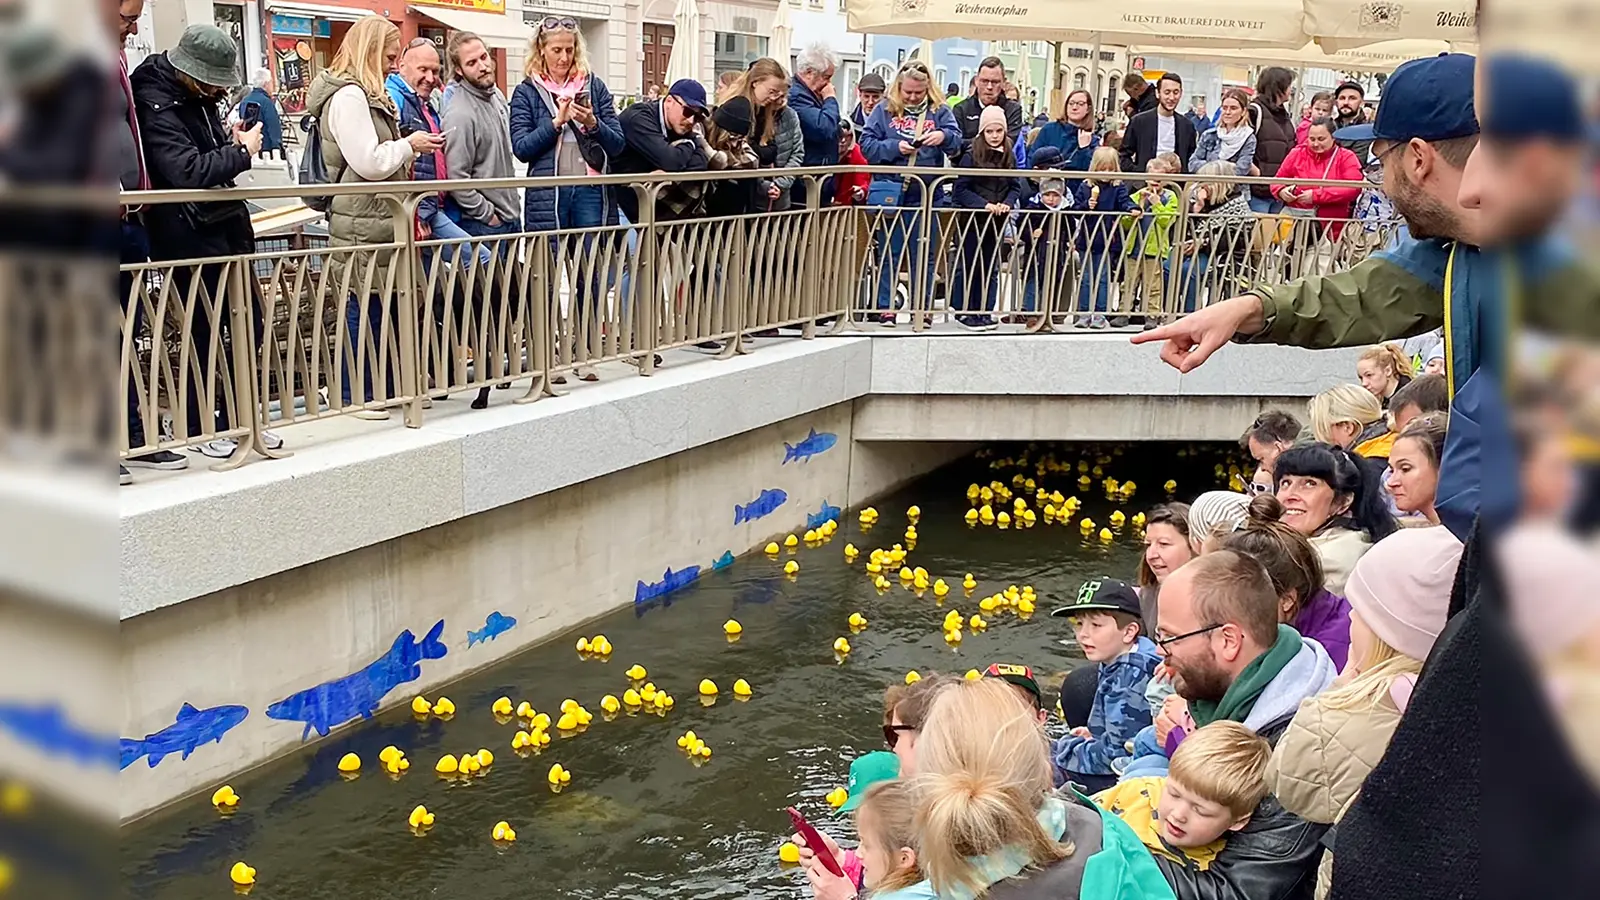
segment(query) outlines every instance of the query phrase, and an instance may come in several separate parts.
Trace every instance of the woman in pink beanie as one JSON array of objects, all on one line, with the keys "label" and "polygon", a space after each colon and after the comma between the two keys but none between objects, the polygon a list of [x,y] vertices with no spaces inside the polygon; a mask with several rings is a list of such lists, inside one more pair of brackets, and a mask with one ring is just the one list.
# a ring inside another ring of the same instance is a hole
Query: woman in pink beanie
[{"label": "woman in pink beanie", "polygon": [[[1345,587],[1351,609],[1349,661],[1335,686],[1304,701],[1277,745],[1267,772],[1267,786],[1286,809],[1312,822],[1334,825],[1351,805],[1366,778],[1383,755],[1405,709],[1415,679],[1447,619],[1450,594],[1463,546],[1446,528],[1436,527],[1402,529],[1374,545],[1356,564]],[[1317,898],[1326,897],[1331,883],[1332,854],[1324,854],[1318,878]]]}]

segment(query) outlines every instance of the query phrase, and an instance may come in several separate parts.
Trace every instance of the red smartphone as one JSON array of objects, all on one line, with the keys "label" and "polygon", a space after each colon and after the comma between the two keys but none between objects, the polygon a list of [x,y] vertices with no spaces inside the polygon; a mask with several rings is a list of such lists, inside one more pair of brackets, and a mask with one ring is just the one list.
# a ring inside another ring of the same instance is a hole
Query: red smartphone
[{"label": "red smartphone", "polygon": [[788,807],[787,811],[796,831],[805,841],[807,847],[813,850],[817,858],[826,869],[837,877],[847,877],[837,862],[826,849],[826,844],[815,828],[793,807]]}]

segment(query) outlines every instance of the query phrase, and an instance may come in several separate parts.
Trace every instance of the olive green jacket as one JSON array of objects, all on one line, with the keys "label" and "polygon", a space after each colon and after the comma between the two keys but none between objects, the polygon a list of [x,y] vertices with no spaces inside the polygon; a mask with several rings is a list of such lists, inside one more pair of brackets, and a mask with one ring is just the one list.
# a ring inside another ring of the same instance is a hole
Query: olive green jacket
[{"label": "olive green jacket", "polygon": [[[396,238],[393,202],[403,195],[340,195],[333,198],[328,213],[331,248],[393,243]],[[367,252],[329,254],[326,266],[330,289],[352,295],[387,295],[399,287],[398,278],[391,284],[394,250],[378,250]],[[371,118],[380,144],[401,139],[396,111],[386,91],[376,97],[368,96]],[[321,120],[327,104],[340,89],[358,83],[348,78],[334,76],[325,71],[316,76],[308,93],[307,112]],[[364,180],[348,166],[339,145],[325,133],[322,143],[323,160],[331,179],[336,183],[360,183]],[[387,181],[408,181],[411,177],[411,165],[404,165],[388,177]]]}]

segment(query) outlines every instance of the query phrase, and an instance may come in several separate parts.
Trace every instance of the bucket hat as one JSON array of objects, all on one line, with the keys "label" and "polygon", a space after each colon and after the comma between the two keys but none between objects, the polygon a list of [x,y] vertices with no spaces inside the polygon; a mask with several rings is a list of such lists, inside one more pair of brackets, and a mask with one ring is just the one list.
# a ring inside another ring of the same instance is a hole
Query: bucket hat
[{"label": "bucket hat", "polygon": [[232,39],[218,27],[208,24],[196,24],[188,27],[181,36],[176,47],[167,52],[168,61],[180,72],[207,86],[221,88],[237,88],[242,82],[238,69],[237,47]]}]

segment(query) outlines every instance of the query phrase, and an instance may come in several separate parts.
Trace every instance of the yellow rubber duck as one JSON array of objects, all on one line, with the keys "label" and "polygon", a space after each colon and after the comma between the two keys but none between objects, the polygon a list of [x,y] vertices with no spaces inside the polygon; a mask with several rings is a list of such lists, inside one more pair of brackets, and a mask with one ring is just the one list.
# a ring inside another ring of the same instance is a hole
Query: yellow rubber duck
[{"label": "yellow rubber duck", "polygon": [[1092,468],[1091,472],[1094,477],[1099,477],[1103,476],[1103,469],[1101,465],[1097,465]]},{"label": "yellow rubber duck", "polygon": [[787,864],[798,864],[800,861],[800,852],[798,846],[792,842],[784,841],[779,848],[778,855],[781,862]]},{"label": "yellow rubber duck", "polygon": [[498,842],[505,842],[507,843],[516,841],[516,833],[506,821],[497,822],[492,831],[492,839]]},{"label": "yellow rubber duck", "polygon": [[769,542],[764,549],[765,553],[770,556],[777,556],[780,552],[780,545],[776,542]]},{"label": "yellow rubber duck", "polygon": [[865,567],[866,574],[875,575],[881,574],[883,569],[881,564],[877,562],[868,562]]},{"label": "yellow rubber duck", "polygon": [[693,746],[698,741],[694,731],[690,730],[677,739],[677,745],[683,749],[687,749]]},{"label": "yellow rubber duck", "polygon": [[627,678],[633,681],[643,681],[647,675],[647,670],[641,665],[635,663],[626,670],[624,674]]},{"label": "yellow rubber duck", "polygon": [[979,680],[982,676],[980,671],[976,669],[970,669],[964,674],[963,678],[967,680]]},{"label": "yellow rubber duck", "polygon": [[545,713],[538,713],[532,718],[531,723],[532,727],[539,729],[547,729],[551,723],[551,717]]},{"label": "yellow rubber duck", "polygon": [[969,591],[975,589],[977,583],[973,574],[969,572],[965,574],[962,584],[963,588]]},{"label": "yellow rubber duck", "polygon": [[232,809],[239,803],[240,799],[231,785],[224,784],[213,793],[211,801],[214,806],[220,809]]},{"label": "yellow rubber duck", "polygon": [[851,649],[850,645],[846,638],[840,636],[833,644],[833,648],[836,653],[843,654],[848,654]]},{"label": "yellow rubber duck", "polygon": [[963,617],[959,610],[953,610],[948,611],[943,621],[943,627],[947,630],[954,627],[959,627]]},{"label": "yellow rubber duck", "polygon": [[980,489],[979,496],[980,502],[987,503],[991,502],[995,495],[992,486],[985,486]]},{"label": "yellow rubber duck", "polygon": [[602,710],[608,715],[617,713],[621,709],[621,704],[617,697],[613,695],[607,694],[602,697],[599,704]]},{"label": "yellow rubber duck", "polygon": [[238,861],[231,867],[229,875],[231,881],[238,886],[249,886],[255,884],[257,870],[242,861]]},{"label": "yellow rubber duck", "polygon": [[993,509],[990,505],[985,504],[979,508],[979,518],[983,525],[988,525],[993,524],[996,519]]},{"label": "yellow rubber duck", "polygon": [[1099,533],[1099,538],[1102,542],[1106,542],[1108,543],[1114,540],[1114,533],[1108,528],[1102,528]]},{"label": "yellow rubber duck", "polygon": [[1023,497],[1016,497],[1013,504],[1014,509],[1019,511],[1028,508],[1028,505]]},{"label": "yellow rubber duck", "polygon": [[904,677],[905,684],[908,685],[915,684],[923,678],[917,670],[909,670]]},{"label": "yellow rubber duck", "polygon": [[1130,495],[1136,491],[1136,483],[1130,480],[1122,483],[1119,491],[1125,495]]},{"label": "yellow rubber duck", "polygon": [[987,622],[979,614],[973,614],[968,623],[971,629],[975,632],[985,630],[987,626]]},{"label": "yellow rubber duck", "polygon": [[1087,534],[1093,531],[1096,524],[1091,518],[1086,517],[1080,521],[1080,529]]},{"label": "yellow rubber duck", "polygon": [[799,563],[795,560],[792,559],[786,562],[783,570],[786,575],[796,575],[800,569]]},{"label": "yellow rubber duck", "polygon": [[578,718],[574,713],[568,712],[561,714],[556,723],[557,730],[565,732],[570,731],[575,731],[578,727],[579,723]]},{"label": "yellow rubber duck", "polygon": [[494,761],[493,755],[487,748],[480,748],[476,755],[476,759],[480,766],[484,767],[488,767],[492,765]]},{"label": "yellow rubber duck", "polygon": [[853,612],[848,619],[848,625],[852,628],[857,629],[866,628],[868,625],[868,620],[859,612]]},{"label": "yellow rubber duck", "polygon": [[606,636],[602,635],[598,635],[591,639],[590,646],[590,651],[603,657],[608,656],[613,652],[613,646]]},{"label": "yellow rubber duck", "polygon": [[915,526],[908,526],[905,533],[905,539],[909,542],[915,542],[918,538],[918,533]]},{"label": "yellow rubber duck", "polygon": [[1042,511],[1046,522],[1048,522],[1056,516],[1057,511],[1054,505],[1046,502]]},{"label": "yellow rubber duck", "polygon": [[624,704],[630,707],[640,706],[643,702],[638,691],[632,688],[628,688],[621,697]]},{"label": "yellow rubber duck", "polygon": [[448,716],[453,715],[456,711],[456,706],[448,697],[440,697],[434,704],[432,710],[433,714],[437,716]]},{"label": "yellow rubber duck", "polygon": [[580,637],[576,642],[576,651],[581,654],[590,652],[591,648],[589,639],[585,637]]},{"label": "yellow rubber duck", "polygon": [[974,525],[978,523],[979,519],[979,512],[975,509],[968,509],[963,516],[965,523],[969,525]]},{"label": "yellow rubber duck", "polygon": [[718,693],[718,688],[714,681],[710,679],[704,679],[699,683],[698,690],[702,696],[716,696]]},{"label": "yellow rubber duck", "polygon": [[914,523],[919,519],[922,512],[919,506],[913,505],[906,510],[907,519]]},{"label": "yellow rubber duck", "polygon": [[946,581],[941,578],[935,580],[932,584],[933,591],[936,597],[943,597],[948,595],[950,589]]},{"label": "yellow rubber duck", "polygon": [[552,785],[557,785],[570,783],[572,774],[558,763],[552,765],[547,774],[547,781]]},{"label": "yellow rubber duck", "polygon": [[424,697],[418,696],[413,699],[411,704],[411,708],[414,713],[418,715],[426,715],[431,712],[432,704]]},{"label": "yellow rubber duck", "polygon": [[742,627],[738,621],[733,619],[729,619],[724,623],[723,630],[725,634],[730,636],[742,634]]},{"label": "yellow rubber duck", "polygon": [[1080,488],[1088,488],[1092,483],[1092,479],[1087,475],[1081,475],[1077,482]]},{"label": "yellow rubber duck", "polygon": [[749,698],[753,693],[750,683],[746,679],[740,678],[735,681],[732,686],[732,692],[737,697]]},{"label": "yellow rubber duck", "polygon": [[835,809],[842,807],[848,800],[848,791],[843,787],[838,787],[824,795],[827,803]]},{"label": "yellow rubber duck", "polygon": [[576,700],[571,698],[567,698],[560,703],[558,709],[562,712],[566,712],[575,713],[579,706]]},{"label": "yellow rubber duck", "polygon": [[949,644],[953,645],[961,643],[962,639],[962,632],[958,629],[954,630],[946,631],[944,635],[945,641]]},{"label": "yellow rubber duck", "polygon": [[785,537],[783,544],[786,549],[793,549],[797,547],[799,543],[799,539],[795,534],[791,533]]},{"label": "yellow rubber duck", "polygon": [[912,581],[915,576],[913,571],[907,567],[902,567],[899,572],[899,577],[902,582],[908,583]]},{"label": "yellow rubber duck", "polygon": [[498,716],[510,716],[513,711],[513,704],[509,697],[503,696],[494,701],[491,708],[492,712]]},{"label": "yellow rubber duck", "polygon": [[1115,493],[1119,490],[1119,485],[1116,479],[1112,478],[1107,478],[1104,482],[1104,487],[1107,493]]},{"label": "yellow rubber duck", "polygon": [[844,556],[847,563],[853,563],[859,554],[858,550],[853,544],[847,543],[844,549]]},{"label": "yellow rubber duck", "polygon": [[1126,522],[1126,515],[1120,510],[1114,510],[1109,517],[1111,525],[1120,527]]},{"label": "yellow rubber duck", "polygon": [[530,746],[530,736],[527,732],[518,730],[511,741],[511,746],[513,750],[520,750]]},{"label": "yellow rubber duck", "polygon": [[1025,616],[1031,615],[1036,609],[1034,602],[1025,597],[1017,602],[1017,609],[1019,614]]},{"label": "yellow rubber duck", "polygon": [[1011,522],[1011,517],[1006,511],[1002,511],[995,516],[996,525],[1002,529],[1008,528]]},{"label": "yellow rubber duck", "polygon": [[447,754],[440,758],[436,764],[435,770],[438,774],[445,775],[455,774],[459,772],[459,764],[455,756]]},{"label": "yellow rubber duck", "polygon": [[992,612],[997,608],[998,604],[996,598],[992,596],[984,598],[979,601],[979,608],[983,611],[988,612]]},{"label": "yellow rubber duck", "polygon": [[1131,520],[1135,527],[1143,527],[1146,522],[1146,515],[1142,512],[1138,512],[1133,516]]},{"label": "yellow rubber duck", "polygon": [[879,517],[878,511],[873,507],[870,506],[862,510],[862,515],[869,518],[875,522]]},{"label": "yellow rubber duck", "polygon": [[881,592],[889,590],[891,585],[887,578],[880,574],[873,581],[875,588]]},{"label": "yellow rubber duck", "polygon": [[653,683],[647,682],[639,691],[641,699],[646,703],[653,703],[658,690]]},{"label": "yellow rubber duck", "polygon": [[1037,517],[1033,510],[1029,509],[1025,509],[1021,513],[1020,517],[1026,526],[1031,526],[1036,522]]},{"label": "yellow rubber duck", "polygon": [[425,806],[419,805],[413,809],[407,821],[413,829],[421,829],[433,825],[436,819],[435,814],[427,810]]},{"label": "yellow rubber duck", "polygon": [[481,765],[473,754],[468,753],[459,757],[458,768],[459,773],[468,775],[473,774],[481,769]]},{"label": "yellow rubber duck", "polygon": [[515,715],[520,718],[532,718],[535,714],[535,710],[528,701],[523,701],[518,704]]},{"label": "yellow rubber duck", "polygon": [[347,753],[342,756],[338,762],[338,770],[342,773],[347,774],[357,772],[361,767],[361,762],[359,756],[354,753]]},{"label": "yellow rubber duck", "polygon": [[1165,491],[1170,494],[1175,492],[1177,488],[1177,483],[1175,480],[1169,479],[1163,485]]}]

